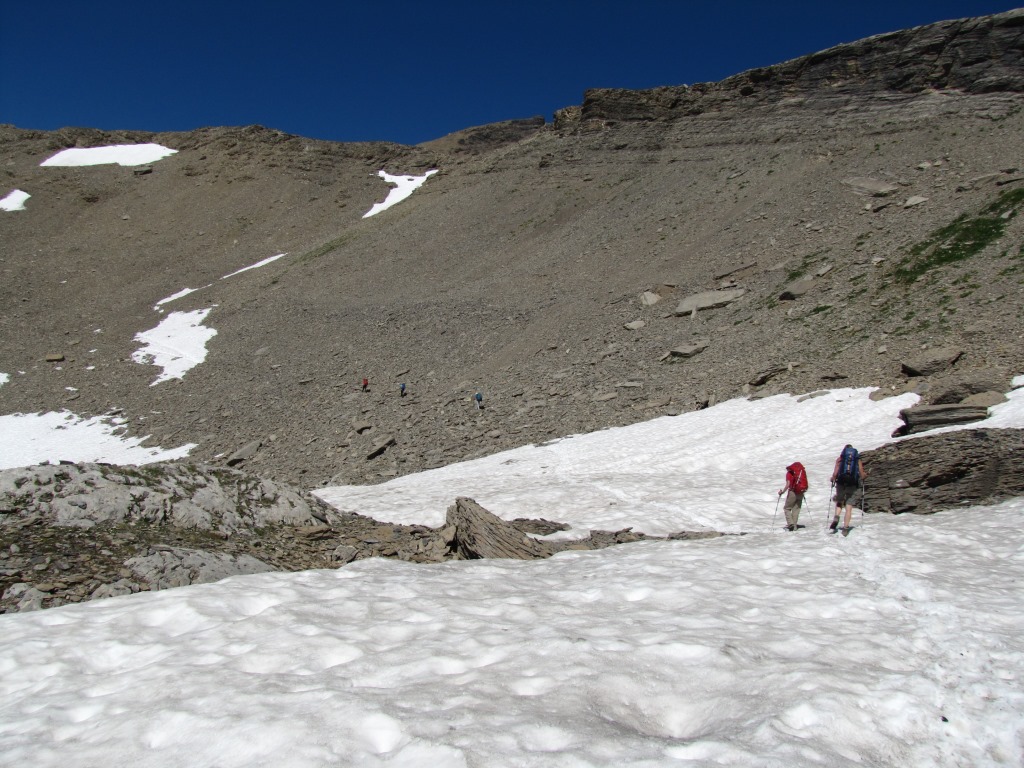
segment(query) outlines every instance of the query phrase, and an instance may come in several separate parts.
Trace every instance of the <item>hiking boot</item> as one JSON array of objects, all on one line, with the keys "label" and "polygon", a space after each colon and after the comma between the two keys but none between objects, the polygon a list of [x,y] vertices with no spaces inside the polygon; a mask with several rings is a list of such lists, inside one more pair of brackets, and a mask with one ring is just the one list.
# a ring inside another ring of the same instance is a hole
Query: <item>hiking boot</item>
[{"label": "hiking boot", "polygon": [[833,520],[829,527],[830,531],[836,531],[838,527],[838,520]]},{"label": "hiking boot", "polygon": [[788,531],[793,531],[797,530],[797,526],[790,524],[792,525],[787,525],[785,529]]}]

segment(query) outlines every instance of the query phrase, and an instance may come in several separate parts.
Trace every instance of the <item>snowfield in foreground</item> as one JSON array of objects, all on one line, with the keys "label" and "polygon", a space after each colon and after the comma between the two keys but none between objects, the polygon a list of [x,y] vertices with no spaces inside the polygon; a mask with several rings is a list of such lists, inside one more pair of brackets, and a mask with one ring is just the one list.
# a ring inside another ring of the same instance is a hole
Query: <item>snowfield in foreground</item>
[{"label": "snowfield in foreground", "polygon": [[[211,584],[0,617],[0,765],[66,768],[103,765],[319,767],[329,765],[465,768],[469,766],[1019,766],[1024,752],[1024,564],[1019,533],[1024,500],[921,517],[867,515],[847,538],[824,533],[826,466],[850,436],[882,443],[895,402],[872,403],[862,390],[842,390],[804,401],[789,397],[725,403],[713,409],[554,443],[563,482],[577,492],[588,475],[601,483],[595,498],[618,497],[598,518],[610,528],[648,511],[658,513],[652,527],[681,528],[694,521],[747,525],[748,534],[693,542],[643,542],[595,552],[566,552],[544,561],[469,561],[427,566],[375,559],[328,571],[246,576]],[[555,478],[533,477],[514,450],[486,470],[506,513],[516,508],[591,526]],[[786,463],[803,458],[818,494],[801,518],[808,528],[795,534],[768,527]],[[1019,390],[984,425],[1008,427],[1024,424]],[[409,478],[402,494],[436,495],[437,470]],[[383,510],[395,495],[391,483],[377,487]]]}]

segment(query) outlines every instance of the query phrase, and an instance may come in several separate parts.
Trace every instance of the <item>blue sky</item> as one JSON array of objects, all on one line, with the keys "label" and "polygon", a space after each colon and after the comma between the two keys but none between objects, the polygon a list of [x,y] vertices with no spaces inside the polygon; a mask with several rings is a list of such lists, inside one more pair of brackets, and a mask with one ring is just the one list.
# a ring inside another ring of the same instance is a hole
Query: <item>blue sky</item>
[{"label": "blue sky", "polygon": [[1007,11],[1020,3],[996,0],[774,0],[738,0],[709,3],[680,0],[510,0],[498,3],[487,0],[283,2],[219,0],[115,4],[39,0],[4,4],[0,12],[0,122],[38,130],[80,125],[107,129],[186,130],[204,126],[260,124],[303,136],[343,141],[384,140],[415,144],[470,126],[539,114],[548,119],[557,108],[581,103],[585,89],[593,87],[643,88],[718,80],[749,68],[771,64],[867,36],[940,20]]}]

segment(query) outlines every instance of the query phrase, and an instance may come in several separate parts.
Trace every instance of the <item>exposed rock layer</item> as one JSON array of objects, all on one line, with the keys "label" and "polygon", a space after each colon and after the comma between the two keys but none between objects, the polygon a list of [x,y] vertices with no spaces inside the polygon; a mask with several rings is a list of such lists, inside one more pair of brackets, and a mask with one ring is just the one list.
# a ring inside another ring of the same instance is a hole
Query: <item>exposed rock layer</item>
[{"label": "exposed rock layer", "polygon": [[930,514],[945,509],[996,502],[1024,494],[1024,430],[1008,429],[975,429],[909,439],[862,454],[867,474],[866,493],[869,510],[875,512]]}]

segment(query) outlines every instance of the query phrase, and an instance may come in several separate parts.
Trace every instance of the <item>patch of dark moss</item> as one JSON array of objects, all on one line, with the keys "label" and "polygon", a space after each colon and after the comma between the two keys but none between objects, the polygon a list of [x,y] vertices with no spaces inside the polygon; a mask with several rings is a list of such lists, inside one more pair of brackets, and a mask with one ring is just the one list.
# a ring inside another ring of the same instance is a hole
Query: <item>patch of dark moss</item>
[{"label": "patch of dark moss", "polygon": [[964,214],[945,226],[935,231],[925,240],[911,247],[908,256],[901,261],[892,274],[896,281],[906,284],[912,283],[930,271],[945,265],[963,261],[971,258],[1002,237],[1011,219],[1016,216],[1024,202],[1024,188],[1005,191],[995,200],[974,216]]}]

